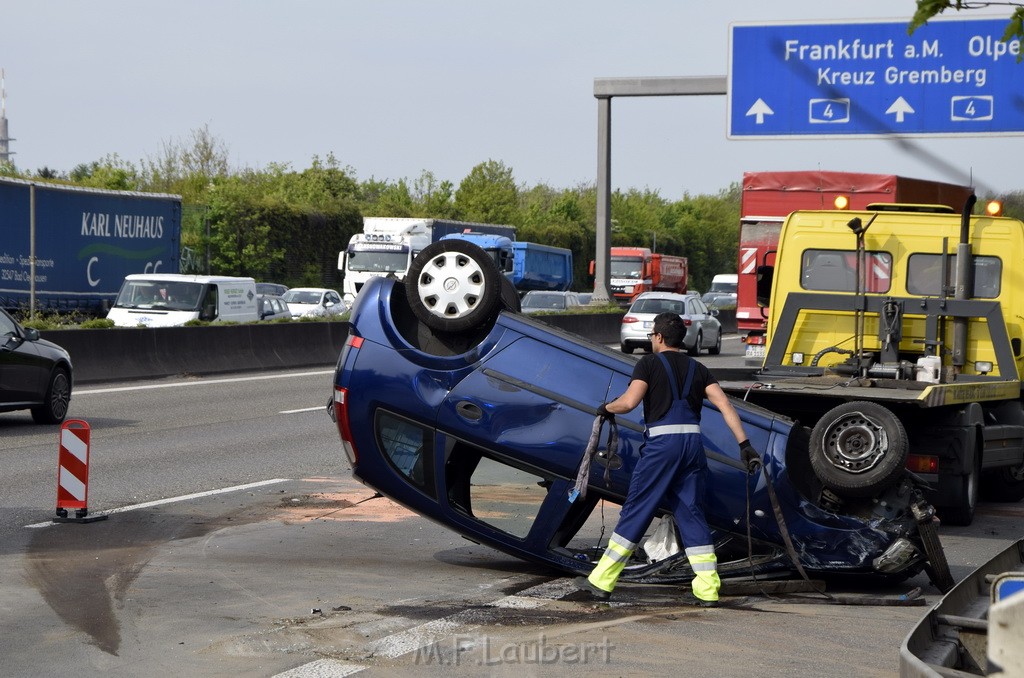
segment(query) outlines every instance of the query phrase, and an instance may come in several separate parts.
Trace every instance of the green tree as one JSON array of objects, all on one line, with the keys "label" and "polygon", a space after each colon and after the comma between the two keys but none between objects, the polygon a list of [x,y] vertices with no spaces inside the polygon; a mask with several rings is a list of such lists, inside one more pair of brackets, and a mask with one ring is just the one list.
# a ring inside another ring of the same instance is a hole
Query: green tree
[{"label": "green tree", "polygon": [[489,160],[474,167],[467,177],[463,179],[455,193],[454,206],[457,217],[463,220],[483,223],[504,224],[515,224],[519,215],[518,204],[519,190],[514,181],[512,169],[497,161]]},{"label": "green tree", "polygon": [[116,154],[109,154],[100,160],[85,164],[80,164],[73,169],[69,178],[75,183],[88,187],[114,190],[141,191],[144,187],[142,178],[137,167],[132,163],[121,158]]},{"label": "green tree", "polygon": [[[931,19],[949,9],[957,11],[1001,6],[1014,7],[1001,40],[1006,43],[1014,39],[1024,47],[1024,3],[1003,1],[963,0],[916,0],[917,8],[907,31],[912,34],[915,30],[925,24]],[[1024,57],[1024,48],[1016,57],[1019,63]]]}]

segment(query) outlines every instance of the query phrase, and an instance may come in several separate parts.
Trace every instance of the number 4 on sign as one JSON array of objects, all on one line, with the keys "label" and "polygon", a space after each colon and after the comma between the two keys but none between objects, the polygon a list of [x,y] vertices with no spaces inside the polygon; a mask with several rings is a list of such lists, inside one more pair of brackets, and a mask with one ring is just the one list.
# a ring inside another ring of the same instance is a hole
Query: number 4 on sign
[{"label": "number 4 on sign", "polygon": [[755,116],[755,124],[764,124],[764,115],[773,115],[774,111],[759,97],[746,113],[746,116]]}]

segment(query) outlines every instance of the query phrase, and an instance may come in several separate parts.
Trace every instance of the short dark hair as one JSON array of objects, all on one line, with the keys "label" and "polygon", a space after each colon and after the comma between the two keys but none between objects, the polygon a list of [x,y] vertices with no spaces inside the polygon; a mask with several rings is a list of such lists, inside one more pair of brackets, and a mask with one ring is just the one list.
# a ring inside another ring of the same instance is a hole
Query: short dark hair
[{"label": "short dark hair", "polygon": [[657,315],[654,320],[653,332],[661,335],[664,343],[668,346],[674,348],[678,348],[682,346],[686,331],[686,327],[681,317],[675,313],[665,312]]}]

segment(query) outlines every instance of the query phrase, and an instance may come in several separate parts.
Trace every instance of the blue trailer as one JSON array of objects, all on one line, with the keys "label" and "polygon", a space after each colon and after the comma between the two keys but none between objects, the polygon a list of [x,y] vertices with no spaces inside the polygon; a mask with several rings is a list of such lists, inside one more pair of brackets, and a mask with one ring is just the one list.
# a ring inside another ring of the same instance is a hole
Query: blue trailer
[{"label": "blue trailer", "polygon": [[134,273],[178,273],[180,264],[181,197],[176,195],[100,190],[4,178],[0,179],[0,306],[10,309],[29,308],[62,311],[79,311],[91,314],[103,314],[112,304],[126,275]]},{"label": "blue trailer", "polygon": [[513,284],[518,291],[525,292],[534,290],[557,291],[567,291],[573,282],[573,269],[572,252],[568,249],[534,243],[514,241],[507,237],[473,232],[446,235],[440,239],[461,239],[476,244],[488,253]]}]

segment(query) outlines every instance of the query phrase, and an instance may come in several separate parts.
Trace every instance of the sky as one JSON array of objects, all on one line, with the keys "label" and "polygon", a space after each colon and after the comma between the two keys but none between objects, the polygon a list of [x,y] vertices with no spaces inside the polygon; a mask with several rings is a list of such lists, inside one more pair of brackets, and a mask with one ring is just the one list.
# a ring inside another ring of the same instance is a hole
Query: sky
[{"label": "sky", "polygon": [[[730,24],[739,23],[909,19],[915,8],[914,0],[798,0],[698,2],[694,0],[522,0],[499,2],[484,0],[176,0],[167,3],[123,0],[5,0],[0,7],[0,68],[5,69],[6,109],[14,163],[24,171],[47,167],[65,172],[113,153],[134,163],[159,156],[165,144],[185,142],[204,126],[226,146],[233,168],[259,168],[285,162],[298,171],[331,153],[361,181],[415,179],[425,170],[456,185],[479,163],[495,159],[510,168],[517,183],[565,188],[595,183],[597,172],[597,101],[593,95],[595,78],[666,76],[722,76],[728,74]],[[883,139],[728,139],[726,96],[615,98],[612,104],[611,180],[614,189],[650,189],[669,200],[726,189],[747,171],[816,169],[886,173],[975,185],[990,193],[1024,189],[1020,173],[1021,137],[918,138],[903,144]],[[993,16],[972,11],[959,14],[962,19]]]}]

